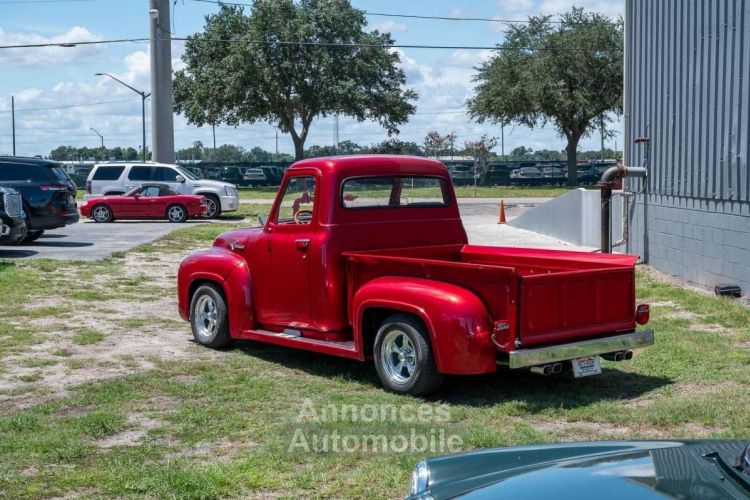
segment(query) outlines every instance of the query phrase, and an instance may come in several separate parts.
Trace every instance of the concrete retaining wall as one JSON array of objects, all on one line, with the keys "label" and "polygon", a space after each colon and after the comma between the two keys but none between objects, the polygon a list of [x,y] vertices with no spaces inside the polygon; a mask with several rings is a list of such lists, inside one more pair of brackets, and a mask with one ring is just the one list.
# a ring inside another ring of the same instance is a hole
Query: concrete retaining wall
[{"label": "concrete retaining wall", "polygon": [[[540,205],[527,210],[521,215],[509,221],[509,225],[557,238],[577,245],[593,247],[599,247],[601,242],[600,225],[601,218],[600,191],[579,188]],[[615,192],[612,199],[612,242],[622,239],[622,197]]]}]

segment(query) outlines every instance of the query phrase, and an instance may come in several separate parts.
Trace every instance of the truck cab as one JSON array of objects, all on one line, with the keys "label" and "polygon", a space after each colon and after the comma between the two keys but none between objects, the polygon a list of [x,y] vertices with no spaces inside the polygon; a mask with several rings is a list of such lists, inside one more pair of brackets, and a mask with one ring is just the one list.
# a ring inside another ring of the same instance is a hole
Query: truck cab
[{"label": "truck cab", "polygon": [[[651,331],[636,332],[633,256],[469,246],[449,174],[444,164],[426,158],[374,155],[312,159],[298,162],[286,171],[269,216],[262,227],[235,230],[219,235],[212,248],[186,257],[177,273],[180,317],[190,322],[195,341],[210,347],[223,347],[235,339],[255,340],[361,360],[372,360],[385,387],[398,393],[425,394],[437,389],[446,374],[476,374],[492,372],[501,366],[551,372],[573,369],[577,359],[590,358],[596,372],[599,354],[624,359],[633,347],[641,347],[654,341]],[[607,303],[601,300],[607,287],[618,296]],[[565,296],[568,291],[580,295],[577,299]],[[590,343],[586,346],[571,345],[571,341]]]}]

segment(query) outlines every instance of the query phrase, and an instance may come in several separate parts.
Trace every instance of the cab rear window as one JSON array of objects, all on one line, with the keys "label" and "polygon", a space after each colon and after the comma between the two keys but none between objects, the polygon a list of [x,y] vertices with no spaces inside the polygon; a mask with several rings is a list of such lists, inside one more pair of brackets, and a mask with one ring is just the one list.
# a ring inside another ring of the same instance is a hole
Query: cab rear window
[{"label": "cab rear window", "polygon": [[124,169],[124,166],[106,166],[97,168],[92,179],[93,180],[101,180],[103,181],[118,180]]},{"label": "cab rear window", "polygon": [[379,176],[375,177],[352,178],[345,180],[342,186],[341,201],[343,207],[351,209],[376,208],[433,207],[442,207],[450,204],[450,197],[447,185],[444,179],[433,177],[403,176]]}]

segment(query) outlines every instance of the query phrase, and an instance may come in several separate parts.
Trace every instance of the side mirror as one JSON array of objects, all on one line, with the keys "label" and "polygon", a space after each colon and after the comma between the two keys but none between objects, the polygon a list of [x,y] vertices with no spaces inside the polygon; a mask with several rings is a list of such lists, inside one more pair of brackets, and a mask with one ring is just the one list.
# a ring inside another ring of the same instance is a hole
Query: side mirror
[{"label": "side mirror", "polygon": [[176,178],[176,182],[181,183],[183,183],[187,180],[181,175],[177,175]]},{"label": "side mirror", "polygon": [[267,221],[267,216],[258,214],[258,220],[261,226],[265,226]]}]

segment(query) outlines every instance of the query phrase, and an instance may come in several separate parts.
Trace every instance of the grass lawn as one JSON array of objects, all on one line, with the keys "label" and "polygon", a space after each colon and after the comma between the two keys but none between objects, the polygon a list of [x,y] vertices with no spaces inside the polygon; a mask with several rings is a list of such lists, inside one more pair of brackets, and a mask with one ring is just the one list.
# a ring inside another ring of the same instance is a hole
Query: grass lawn
[{"label": "grass lawn", "polygon": [[[517,186],[513,187],[503,186],[494,186],[490,187],[480,186],[476,188],[476,196],[473,186],[455,186],[456,196],[460,198],[510,198],[533,197],[555,197],[568,192],[570,188],[562,186],[533,187]],[[274,199],[278,188],[274,187],[264,188],[240,188],[239,193],[241,199]],[[416,188],[411,196],[420,197],[436,197],[441,196],[436,188]],[[374,195],[382,195],[382,192],[372,191],[363,191],[361,196]]]},{"label": "grass lawn", "polygon": [[[398,436],[442,430],[445,434],[460,437],[463,449],[545,442],[600,439],[737,437],[750,436],[750,309],[730,300],[717,298],[662,282],[647,270],[638,270],[638,298],[652,305],[651,326],[656,332],[656,345],[637,353],[632,362],[603,362],[603,375],[574,381],[566,377],[538,377],[525,372],[452,378],[440,393],[425,399],[389,394],[380,388],[372,365],[256,343],[243,343],[221,352],[192,344],[188,325],[177,319],[174,280],[177,264],[191,249],[206,245],[229,226],[216,224],[180,229],[155,242],[99,262],[0,261],[0,338],[0,497],[43,498],[69,495],[135,497],[305,496],[396,497],[405,495],[411,469],[418,460],[434,453],[316,452],[290,448],[299,429],[306,435]],[[331,417],[331,410],[372,408],[411,412],[418,407],[442,419],[386,418],[364,421],[353,410]],[[254,216],[268,208],[246,204],[241,215]]]}]

